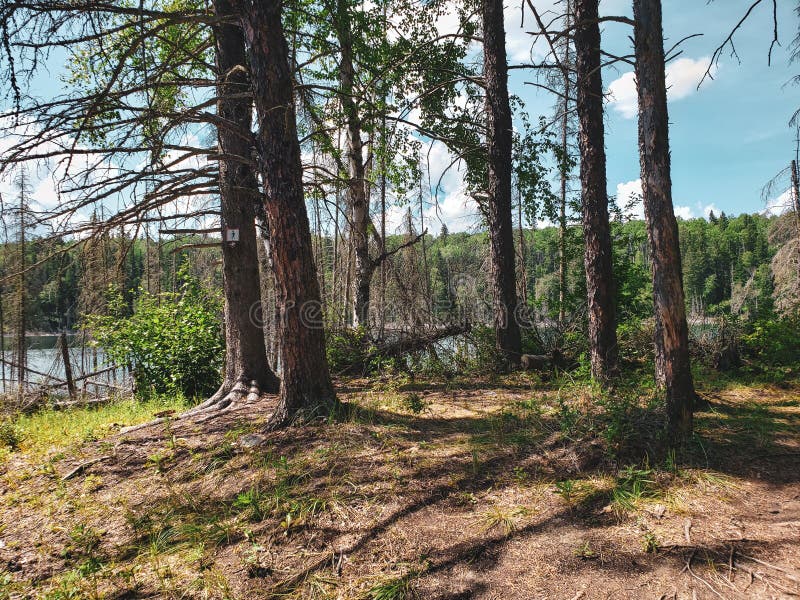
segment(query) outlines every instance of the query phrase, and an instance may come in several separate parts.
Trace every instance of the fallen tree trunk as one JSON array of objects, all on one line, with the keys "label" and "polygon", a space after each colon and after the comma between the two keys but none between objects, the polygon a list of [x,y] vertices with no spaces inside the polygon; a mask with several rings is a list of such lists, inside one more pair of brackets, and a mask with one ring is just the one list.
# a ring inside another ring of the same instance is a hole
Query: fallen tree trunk
[{"label": "fallen tree trunk", "polygon": [[53,381],[60,382],[59,385],[66,385],[66,380],[47,373],[42,372],[29,367],[26,365],[21,365],[17,362],[0,357],[0,362],[4,363],[16,369],[20,369],[21,368],[25,371]]},{"label": "fallen tree trunk", "polygon": [[466,333],[470,331],[471,327],[468,323],[466,324],[449,325],[441,329],[437,329],[418,335],[407,335],[403,334],[399,339],[388,342],[380,342],[375,345],[375,348],[368,353],[367,357],[380,356],[393,357],[425,349],[437,342],[447,338]]},{"label": "fallen tree trunk", "polygon": [[398,336],[390,340],[372,340],[367,336],[349,340],[344,349],[347,357],[339,361],[336,370],[338,375],[351,375],[364,374],[369,371],[371,362],[379,358],[397,358],[409,353],[427,349],[436,343],[444,339],[469,332],[472,327],[468,324],[457,324],[417,333],[399,332]]}]

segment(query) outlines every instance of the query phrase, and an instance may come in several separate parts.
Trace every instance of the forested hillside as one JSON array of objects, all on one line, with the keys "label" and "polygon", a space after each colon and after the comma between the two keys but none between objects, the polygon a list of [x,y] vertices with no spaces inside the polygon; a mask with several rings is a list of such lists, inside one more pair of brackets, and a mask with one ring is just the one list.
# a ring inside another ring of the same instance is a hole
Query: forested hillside
[{"label": "forested hillside", "polygon": [[[84,245],[34,237],[25,244],[26,264],[33,265],[24,279],[28,330],[44,332],[75,331],[85,324],[87,315],[106,315],[109,296],[121,292],[130,313],[142,292],[176,291],[177,272],[191,273],[211,297],[221,295],[222,278],[218,237],[165,236],[154,240],[133,239],[110,232]],[[786,242],[786,218],[743,215],[732,217],[711,214],[709,219],[679,221],[687,310],[692,317],[743,314],[751,318],[773,314],[777,293],[772,263],[776,253]],[[489,253],[486,233],[448,233],[446,229],[435,235],[427,234],[418,248],[403,250],[392,258],[384,300],[395,307],[408,301],[408,294],[416,295],[414,302],[425,308],[428,318],[441,318],[461,303],[465,307],[484,308],[487,286],[485,265]],[[522,256],[520,287],[529,305],[544,317],[557,318],[559,310],[559,230],[549,226],[534,230],[523,228],[524,238],[519,243],[519,230],[515,231],[517,256]],[[614,266],[621,320],[646,317],[650,310],[651,284],[648,269],[648,249],[644,221],[613,222]],[[337,245],[331,238],[315,236],[313,240],[318,262],[328,267],[320,277],[333,327],[348,326],[344,290],[334,285],[348,277],[347,257],[333,254]],[[585,292],[580,229],[572,226],[567,231],[568,265],[565,310],[571,314],[581,313]],[[19,251],[17,243],[5,243],[0,250],[0,276],[4,277],[3,311],[7,336],[15,331],[14,308],[19,292],[13,274]],[[389,244],[400,245],[406,237],[416,237],[415,229],[390,239]],[[192,248],[200,243],[211,247]]]}]

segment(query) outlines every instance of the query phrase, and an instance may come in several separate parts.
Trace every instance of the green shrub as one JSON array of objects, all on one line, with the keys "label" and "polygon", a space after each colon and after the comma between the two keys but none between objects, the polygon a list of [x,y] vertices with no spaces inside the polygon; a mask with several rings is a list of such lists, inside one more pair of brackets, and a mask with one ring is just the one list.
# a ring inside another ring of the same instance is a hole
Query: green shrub
[{"label": "green shrub", "polygon": [[743,336],[743,345],[746,353],[764,365],[770,367],[793,366],[800,363],[800,313],[778,318],[762,319],[755,322],[752,327],[752,332]]},{"label": "green shrub", "polygon": [[132,314],[126,315],[126,306],[121,294],[112,290],[109,305],[111,314],[89,316],[86,326],[94,338],[113,362],[132,366],[138,390],[145,392],[166,393],[181,393],[188,397],[204,396],[213,392],[220,383],[224,352],[224,344],[220,319],[220,301],[203,293],[197,281],[181,270],[181,292],[153,295],[143,292],[137,300]]},{"label": "green shrub", "polygon": [[23,434],[12,420],[4,418],[0,418],[0,447],[6,447],[13,451],[17,450],[22,440]]},{"label": "green shrub", "polygon": [[494,328],[485,326],[474,326],[469,335],[471,344],[459,350],[461,354],[460,359],[464,371],[478,373],[492,373],[502,370],[503,357],[497,349]]},{"label": "green shrub", "polygon": [[350,373],[366,371],[370,359],[369,355],[373,346],[365,327],[345,329],[330,332],[326,337],[326,355],[329,367],[332,373]]}]

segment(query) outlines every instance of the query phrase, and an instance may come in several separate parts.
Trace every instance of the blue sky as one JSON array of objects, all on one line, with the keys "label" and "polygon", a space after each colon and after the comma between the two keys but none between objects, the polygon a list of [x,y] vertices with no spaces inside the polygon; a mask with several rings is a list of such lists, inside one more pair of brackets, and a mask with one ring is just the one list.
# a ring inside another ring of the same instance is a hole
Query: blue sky
[{"label": "blue sky", "polygon": [[[770,68],[767,58],[772,32],[771,2],[762,2],[736,36],[735,41],[741,64],[727,52],[723,54],[714,81],[706,80],[700,89],[695,89],[711,55],[751,4],[751,0],[664,0],[664,28],[667,47],[689,34],[702,33],[702,37],[692,39],[682,44],[683,54],[670,67],[673,81],[669,106],[674,193],[673,200],[678,213],[700,216],[711,206],[730,214],[764,210],[760,189],[774,176],[785,167],[794,155],[796,132],[788,123],[792,114],[800,107],[800,88],[787,84],[793,74],[800,74],[800,63],[790,64],[791,44],[797,32],[800,20],[792,8],[795,0],[779,0],[779,32],[781,47],[775,47]],[[637,145],[637,124],[635,115],[624,113],[620,102],[612,100],[607,107],[606,133],[609,193],[615,195],[633,188],[639,176]],[[632,53],[629,26],[608,23],[603,28],[603,44],[611,53]],[[603,78],[606,89],[620,86],[635,95],[630,65],[604,69]],[[520,85],[522,77],[516,76],[512,86],[523,97],[532,113],[549,111],[551,100]],[[601,13],[631,16],[630,1],[609,0],[601,3]],[[507,22],[510,40],[514,38],[517,22]]]},{"label": "blue sky", "polygon": [[[793,9],[796,0],[778,0],[780,46],[774,47],[771,67],[766,62],[772,34],[771,1],[764,0],[734,37],[741,64],[726,51],[721,57],[715,79],[696,89],[714,49],[722,42],[753,0],[663,0],[666,47],[689,34],[704,34],[682,44],[683,54],[668,66],[674,199],[676,214],[684,218],[706,216],[709,209],[730,214],[760,212],[766,207],[761,195],[762,187],[788,164],[794,154],[796,131],[789,127],[789,118],[800,106],[800,88],[789,83],[792,76],[800,73],[800,63],[790,64],[791,47],[800,19]],[[635,106],[635,85],[630,64],[604,68],[604,87],[612,93],[606,108],[606,136],[609,194],[617,196],[622,206],[627,195],[640,189]],[[426,208],[426,217],[433,231],[438,230],[438,221],[445,222],[452,231],[474,228],[479,221],[474,203],[465,195],[460,172],[452,168],[443,178],[437,205]],[[520,1],[514,0],[506,5],[507,44],[510,63],[530,62],[530,56],[541,61],[546,51],[543,41],[531,51],[532,17],[527,13],[525,30],[519,27]],[[535,76],[530,72],[513,70],[510,91],[522,97],[533,122],[541,115],[552,115],[553,97],[523,83]],[[51,72],[37,74],[32,91],[46,98],[61,93],[62,52],[54,52],[47,63]],[[632,54],[630,26],[608,22],[603,29],[603,47],[614,54]],[[435,145],[429,148],[431,178],[435,183],[452,158],[445,148]],[[43,206],[55,206],[58,202],[52,182],[44,179],[38,183],[34,195]],[[602,15],[631,15],[631,0],[601,0]],[[404,207],[393,207],[387,216],[391,228],[402,228]],[[557,0],[532,0],[542,13],[552,9]],[[448,30],[457,24],[454,15],[443,17],[441,27]],[[788,183],[776,195],[788,188]]]}]

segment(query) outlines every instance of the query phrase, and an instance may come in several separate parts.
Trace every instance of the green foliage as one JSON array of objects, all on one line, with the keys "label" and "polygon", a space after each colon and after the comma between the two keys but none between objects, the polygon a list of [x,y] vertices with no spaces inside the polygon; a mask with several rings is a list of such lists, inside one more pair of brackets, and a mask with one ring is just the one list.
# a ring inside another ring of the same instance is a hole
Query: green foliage
[{"label": "green foliage", "polygon": [[1,418],[0,421],[0,447],[7,447],[9,450],[14,451],[18,449],[23,437],[23,435],[13,420],[5,418]]},{"label": "green foliage", "polygon": [[624,322],[620,323],[617,329],[618,343],[620,354],[625,360],[644,362],[654,360],[653,346],[654,330],[654,323],[650,320],[646,321],[639,319],[632,318]]},{"label": "green foliage", "polygon": [[262,521],[272,512],[268,508],[269,498],[261,492],[259,486],[255,485],[237,496],[233,503],[233,508],[238,511],[246,514],[251,521],[256,522]]},{"label": "green foliage", "polygon": [[657,553],[661,546],[661,545],[657,537],[654,533],[650,531],[646,531],[642,537],[642,544],[643,550],[647,553]]},{"label": "green foliage", "polygon": [[365,369],[372,346],[367,330],[363,327],[345,329],[329,332],[326,337],[326,355],[329,367],[332,373],[353,372]]},{"label": "green foliage", "polygon": [[184,397],[171,395],[164,396],[152,397],[142,402],[131,400],[114,402],[98,407],[78,407],[61,410],[46,409],[30,414],[23,414],[16,417],[13,424],[19,438],[19,446],[21,450],[37,453],[46,451],[52,448],[62,448],[74,444],[97,439],[107,434],[116,424],[133,425],[153,419],[154,413],[165,411],[178,411],[187,407]]},{"label": "green foliage", "polygon": [[611,492],[612,505],[619,511],[629,511],[633,510],[641,499],[651,497],[655,494],[653,475],[653,470],[648,468],[640,469],[630,466],[620,472],[616,480],[616,483]]},{"label": "green foliage", "polygon": [[572,504],[576,493],[579,490],[575,480],[567,479],[568,480],[557,481],[555,484],[555,492],[568,504]]},{"label": "green foliage", "polygon": [[753,324],[751,333],[743,336],[744,351],[763,364],[770,367],[779,367],[792,366],[800,364],[800,312],[781,318],[774,318],[760,319]]},{"label": "green foliage", "polygon": [[463,370],[478,373],[483,373],[496,372],[502,363],[502,358],[496,347],[495,333],[493,328],[484,326],[474,327],[470,334],[471,348],[464,348],[462,352],[461,359]]},{"label": "green foliage", "polygon": [[589,542],[585,541],[576,548],[573,553],[577,557],[586,560],[597,558],[598,554],[592,549]]},{"label": "green foliage", "polygon": [[379,583],[373,586],[369,589],[364,597],[367,600],[405,600],[411,596],[412,592],[411,581],[416,573],[410,573],[405,576],[389,579]]},{"label": "green foliage", "polygon": [[201,291],[197,281],[183,268],[179,273],[182,283],[180,292],[151,295],[143,292],[137,300],[132,314],[126,316],[124,302],[120,294],[112,290],[110,294],[110,314],[89,316],[86,326],[114,363],[132,365],[138,390],[147,393],[178,393],[190,397],[206,396],[219,386],[224,353],[224,344],[221,332],[219,299],[208,296]]},{"label": "green foliage", "polygon": [[607,444],[610,452],[613,456],[619,456],[627,443],[638,433],[637,428],[636,418],[641,412],[639,397],[633,393],[621,390],[612,395],[599,400],[598,404],[604,408],[603,419],[603,426],[600,433]]},{"label": "green foliage", "polygon": [[568,438],[579,436],[580,430],[580,424],[584,416],[579,410],[573,407],[563,398],[559,396],[558,401],[558,411],[557,415],[559,424],[562,432]]},{"label": "green foliage", "polygon": [[409,392],[403,398],[403,406],[414,414],[420,414],[429,407],[430,403],[423,398],[422,395],[416,392]]}]

